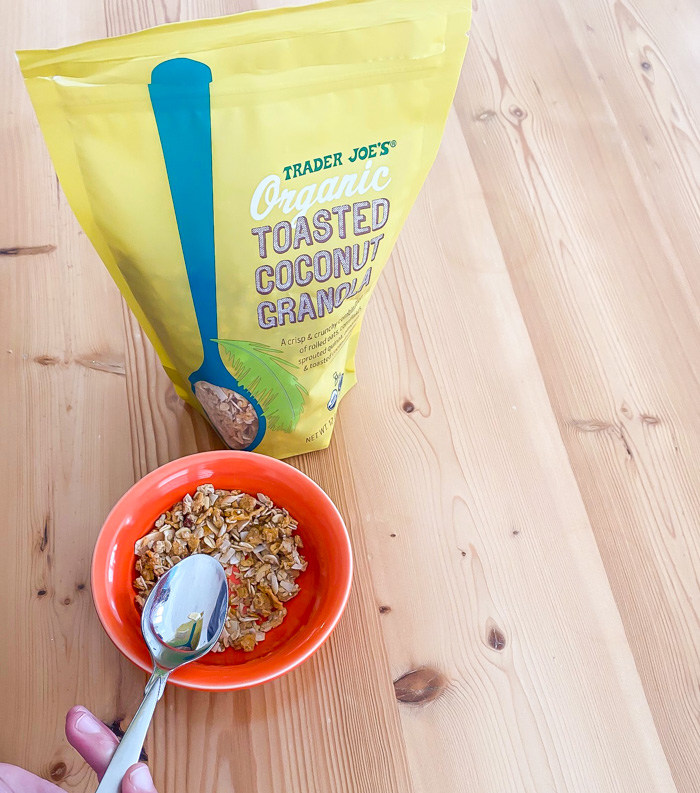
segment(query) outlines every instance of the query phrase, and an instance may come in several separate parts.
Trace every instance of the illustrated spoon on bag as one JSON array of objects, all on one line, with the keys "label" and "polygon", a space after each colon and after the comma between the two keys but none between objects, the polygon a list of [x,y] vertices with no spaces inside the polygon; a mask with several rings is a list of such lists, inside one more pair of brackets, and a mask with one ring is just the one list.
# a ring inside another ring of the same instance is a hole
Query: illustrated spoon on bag
[{"label": "illustrated spoon on bag", "polygon": [[[232,448],[253,450],[259,443],[266,432],[266,421],[262,408],[252,393],[243,387],[224,364],[219,345],[216,276],[210,99],[211,70],[206,64],[186,58],[167,60],[153,69],[149,90],[167,173],[184,260],[204,355],[201,366],[188,377],[198,400],[223,441]],[[256,351],[249,349],[245,353],[254,356]]]}]

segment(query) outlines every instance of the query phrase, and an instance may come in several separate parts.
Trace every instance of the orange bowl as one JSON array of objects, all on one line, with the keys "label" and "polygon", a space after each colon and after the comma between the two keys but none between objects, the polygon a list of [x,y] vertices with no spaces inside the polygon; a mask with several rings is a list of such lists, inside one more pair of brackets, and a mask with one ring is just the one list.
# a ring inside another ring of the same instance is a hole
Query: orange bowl
[{"label": "orange bowl", "polygon": [[208,655],[174,672],[169,680],[183,687],[202,690],[234,690],[258,685],[285,674],[306,660],[325,642],[340,618],[348,600],[352,576],[352,554],[348,534],[339,512],[323,490],[300,471],[276,459],[248,452],[214,451],[181,458],[154,470],[134,485],[118,502],[107,518],[97,540],[92,563],[92,592],[97,613],[107,634],[122,653],[145,671],[152,671],[151,659],[141,634],[139,613],[134,603],[135,541],[149,532],[160,515],[200,484],[211,483],[217,488],[242,490],[251,494],[264,493],[279,507],[285,507],[298,522],[308,566],[298,579],[300,593],[287,603],[288,613],[283,623],[268,633],[266,639],[250,653],[228,649],[222,653]]}]

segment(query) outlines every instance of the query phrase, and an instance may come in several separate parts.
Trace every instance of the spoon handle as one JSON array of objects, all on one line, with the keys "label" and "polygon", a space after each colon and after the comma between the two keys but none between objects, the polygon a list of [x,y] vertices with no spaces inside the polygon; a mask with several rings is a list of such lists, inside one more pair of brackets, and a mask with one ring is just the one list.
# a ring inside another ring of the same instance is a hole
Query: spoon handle
[{"label": "spoon handle", "polygon": [[97,793],[119,793],[123,778],[129,768],[139,761],[140,754],[157,704],[164,691],[169,672],[156,668],[147,684],[143,700],[132,721],[121,740],[97,789]]}]

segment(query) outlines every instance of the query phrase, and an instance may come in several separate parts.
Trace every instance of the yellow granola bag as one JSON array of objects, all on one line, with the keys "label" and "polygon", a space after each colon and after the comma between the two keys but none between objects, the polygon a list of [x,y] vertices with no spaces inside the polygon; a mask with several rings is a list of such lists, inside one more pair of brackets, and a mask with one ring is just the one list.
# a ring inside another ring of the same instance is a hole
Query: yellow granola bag
[{"label": "yellow granola bag", "polygon": [[166,25],[128,35],[59,49],[18,52],[20,65],[62,187],[78,219],[147,334],[181,397],[202,410],[230,448],[257,450],[281,458],[328,446],[338,403],[356,380],[354,359],[363,313],[399,232],[436,155],[466,49],[471,15],[470,0],[337,0],[321,4]]}]

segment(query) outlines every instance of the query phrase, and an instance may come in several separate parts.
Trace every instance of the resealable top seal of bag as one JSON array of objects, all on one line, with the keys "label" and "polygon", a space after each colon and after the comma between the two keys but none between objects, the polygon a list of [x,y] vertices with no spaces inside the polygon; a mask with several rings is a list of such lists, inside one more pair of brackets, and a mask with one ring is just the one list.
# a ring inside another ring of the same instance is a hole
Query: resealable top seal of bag
[{"label": "resealable top seal of bag", "polygon": [[174,24],[61,49],[18,52],[21,69],[63,189],[77,217],[154,346],[179,395],[205,413],[229,447],[259,451],[281,458],[328,446],[338,402],[355,382],[354,358],[363,313],[400,230],[435,158],[466,51],[471,14],[469,0],[343,0],[328,3]]}]

